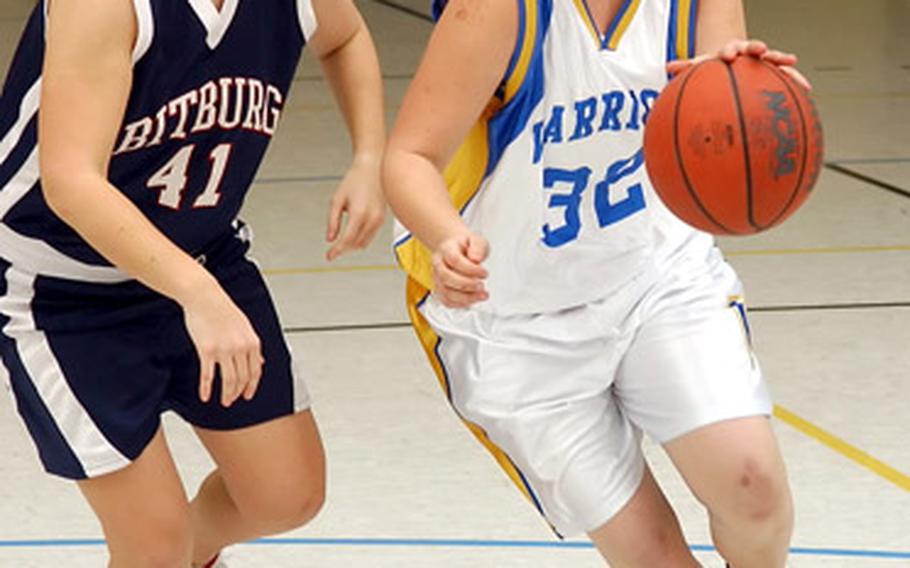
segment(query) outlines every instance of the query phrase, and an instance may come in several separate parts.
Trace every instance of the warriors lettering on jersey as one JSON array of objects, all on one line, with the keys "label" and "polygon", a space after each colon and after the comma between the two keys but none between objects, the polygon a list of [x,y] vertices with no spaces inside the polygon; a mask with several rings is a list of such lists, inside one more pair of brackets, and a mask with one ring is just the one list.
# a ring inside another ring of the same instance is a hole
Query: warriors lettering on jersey
[{"label": "warriors lettering on jersey", "polygon": [[567,105],[553,105],[546,114],[547,119],[533,124],[533,163],[537,163],[541,160],[544,148],[548,144],[570,142],[587,138],[598,132],[610,131],[639,130],[645,122],[651,107],[659,92],[653,89],[643,89],[639,91],[632,90],[626,91],[614,90],[584,99],[576,101],[567,110]]},{"label": "warriors lettering on jersey", "polygon": [[232,77],[223,77],[208,82],[201,86],[177,97],[162,106],[156,114],[144,117],[124,126],[122,138],[114,154],[119,155],[159,145],[165,140],[184,140],[190,134],[207,131],[216,128],[223,130],[243,129],[271,137],[275,132],[282,108],[284,98],[279,88],[254,78]]}]

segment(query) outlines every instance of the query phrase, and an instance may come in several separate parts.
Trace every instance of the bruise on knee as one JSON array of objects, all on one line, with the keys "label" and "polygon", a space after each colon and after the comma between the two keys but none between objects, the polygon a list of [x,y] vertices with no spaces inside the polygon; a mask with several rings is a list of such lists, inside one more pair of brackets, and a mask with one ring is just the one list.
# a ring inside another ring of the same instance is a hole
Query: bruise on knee
[{"label": "bruise on knee", "polygon": [[752,458],[746,458],[738,475],[737,493],[739,494],[737,501],[752,521],[762,521],[774,516],[782,505],[783,492],[774,478],[758,461]]}]

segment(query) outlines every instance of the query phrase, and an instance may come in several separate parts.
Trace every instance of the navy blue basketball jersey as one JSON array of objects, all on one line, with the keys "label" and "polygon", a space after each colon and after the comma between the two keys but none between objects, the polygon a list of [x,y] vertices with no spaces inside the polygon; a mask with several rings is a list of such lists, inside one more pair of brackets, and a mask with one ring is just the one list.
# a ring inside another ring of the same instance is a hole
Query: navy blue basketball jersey
[{"label": "navy blue basketball jersey", "polygon": [[[310,0],[225,0],[220,12],[210,0],[133,0],[138,26],[131,93],[110,163],[109,178],[169,239],[194,256],[231,228],[283,111],[303,46],[317,26]],[[39,173],[37,128],[46,17],[45,2],[39,2],[29,21],[12,64],[0,100],[0,256],[33,273],[90,281],[117,281],[125,276],[116,270],[50,210],[43,198]]]}]

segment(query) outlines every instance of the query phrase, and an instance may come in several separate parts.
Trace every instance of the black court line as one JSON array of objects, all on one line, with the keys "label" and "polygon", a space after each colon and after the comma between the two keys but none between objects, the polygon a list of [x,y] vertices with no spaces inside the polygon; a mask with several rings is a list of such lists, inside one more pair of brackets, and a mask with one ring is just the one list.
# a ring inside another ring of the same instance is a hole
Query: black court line
[{"label": "black court line", "polygon": [[387,0],[373,0],[374,2],[409,15],[421,20],[428,22],[433,23],[433,19],[430,15],[415,9]]},{"label": "black court line", "polygon": [[[792,305],[762,306],[748,308],[749,313],[785,313],[815,311],[838,311],[845,310],[849,311],[879,309],[895,309],[910,308],[910,301],[899,301],[895,302],[879,302],[861,303]],[[320,333],[358,331],[372,331],[411,328],[410,322],[382,322],[370,324],[344,324],[320,326],[302,326],[286,327],[282,330],[289,334]]]},{"label": "black court line", "polygon": [[832,311],[847,310],[851,311],[860,310],[879,309],[910,308],[910,301],[898,301],[894,302],[868,302],[836,304],[825,304],[789,305],[769,306],[749,307],[748,312],[761,313],[819,311]]},{"label": "black court line", "polygon": [[270,177],[255,179],[253,183],[255,185],[289,183],[322,182],[329,181],[337,181],[343,179],[343,176],[335,175],[324,175],[320,176],[315,176],[276,177]]},{"label": "black court line", "polygon": [[839,65],[832,65],[828,66],[820,66],[814,67],[814,71],[825,72],[846,71],[850,71],[853,69],[851,66]]},{"label": "black court line", "polygon": [[382,322],[384,323],[364,324],[346,324],[322,326],[308,326],[286,327],[282,329],[286,333],[317,333],[334,332],[357,331],[366,331],[407,328],[411,327],[410,322]]},{"label": "black court line", "polygon": [[829,169],[853,178],[870,184],[895,194],[906,198],[910,198],[910,191],[861,173],[837,163],[827,162],[824,166]]},{"label": "black court line", "polygon": [[892,158],[840,158],[831,160],[827,163],[840,165],[851,164],[893,164],[910,163],[910,157],[894,157]]},{"label": "black court line", "polygon": [[[321,75],[315,75],[309,76],[303,76],[295,77],[294,82],[320,82],[325,81],[325,77]],[[381,76],[383,80],[409,80],[413,78],[413,74],[385,74]]]}]

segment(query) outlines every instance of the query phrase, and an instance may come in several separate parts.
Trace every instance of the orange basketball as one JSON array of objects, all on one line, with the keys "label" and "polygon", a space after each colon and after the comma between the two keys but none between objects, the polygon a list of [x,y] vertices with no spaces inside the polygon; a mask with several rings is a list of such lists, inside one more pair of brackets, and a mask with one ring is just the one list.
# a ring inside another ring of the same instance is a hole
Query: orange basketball
[{"label": "orange basketball", "polygon": [[822,166],[823,146],[822,129],[815,106],[804,88],[775,66],[753,57],[741,56],[729,64],[717,59],[707,60],[690,68],[672,80],[657,99],[648,117],[644,138],[644,149],[647,171],[656,190],[667,207],[682,220],[699,229],[718,235],[743,235],[757,233],[780,223],[798,209],[811,192]]}]

